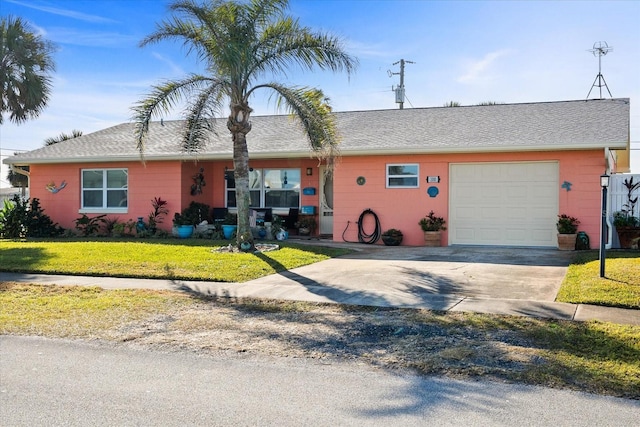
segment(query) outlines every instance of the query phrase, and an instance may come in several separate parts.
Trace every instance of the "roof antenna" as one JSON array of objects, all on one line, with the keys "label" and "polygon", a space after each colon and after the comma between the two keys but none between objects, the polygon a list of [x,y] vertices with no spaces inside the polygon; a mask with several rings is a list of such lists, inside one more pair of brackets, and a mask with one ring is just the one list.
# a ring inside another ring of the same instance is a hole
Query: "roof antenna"
[{"label": "roof antenna", "polygon": [[589,92],[586,99],[589,99],[589,96],[594,87],[598,86],[599,90],[600,99],[602,99],[602,87],[604,86],[609,94],[610,97],[613,98],[611,93],[603,76],[601,72],[601,58],[614,49],[608,46],[607,42],[603,41],[600,41],[593,44],[593,49],[589,50],[594,56],[598,56],[599,64],[599,71]]},{"label": "roof antenna", "polygon": [[395,102],[399,104],[399,109],[403,109],[404,100],[405,96],[404,79],[404,67],[406,63],[414,64],[415,62],[402,59],[392,64],[395,65],[400,64],[400,71],[399,73],[388,70],[387,72],[390,78],[394,75],[400,75],[400,85],[391,89],[395,91],[395,96],[396,100]]}]

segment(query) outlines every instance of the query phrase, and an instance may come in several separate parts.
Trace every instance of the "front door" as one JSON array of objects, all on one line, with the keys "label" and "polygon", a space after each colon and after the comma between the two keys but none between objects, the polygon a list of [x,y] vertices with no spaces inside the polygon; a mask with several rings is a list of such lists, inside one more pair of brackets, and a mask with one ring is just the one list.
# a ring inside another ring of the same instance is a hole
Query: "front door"
[{"label": "front door", "polygon": [[320,166],[320,189],[319,194],[320,198],[319,217],[319,233],[322,235],[326,235],[333,236],[333,173],[327,168],[324,166]]}]

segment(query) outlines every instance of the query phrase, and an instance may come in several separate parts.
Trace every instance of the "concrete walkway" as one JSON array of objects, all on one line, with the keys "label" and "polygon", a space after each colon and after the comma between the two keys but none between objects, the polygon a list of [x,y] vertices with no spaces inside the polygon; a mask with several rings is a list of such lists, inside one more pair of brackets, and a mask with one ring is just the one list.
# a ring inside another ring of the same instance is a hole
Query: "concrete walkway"
[{"label": "concrete walkway", "polygon": [[473,312],[582,321],[595,320],[640,326],[640,310],[612,308],[580,304],[559,303],[554,301],[572,255],[568,253],[545,249],[531,249],[459,247],[432,248],[420,247],[391,247],[310,241],[305,244],[314,244],[348,246],[357,251],[352,254],[243,283],[222,283],[197,281],[140,279],[7,273],[0,271],[0,281],[5,281],[65,285],[98,286],[107,289],[139,289],[180,290],[214,296],[242,298],[261,298],[389,307],[417,308],[433,310]]}]

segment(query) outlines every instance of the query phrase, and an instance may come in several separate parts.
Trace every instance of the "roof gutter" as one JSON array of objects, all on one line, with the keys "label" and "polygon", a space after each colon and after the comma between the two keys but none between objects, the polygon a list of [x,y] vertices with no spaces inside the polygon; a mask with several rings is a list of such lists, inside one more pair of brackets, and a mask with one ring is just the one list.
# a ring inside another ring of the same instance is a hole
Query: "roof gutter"
[{"label": "roof gutter", "polygon": [[[339,154],[343,157],[359,156],[388,155],[443,154],[474,153],[509,152],[516,148],[520,151],[534,152],[539,151],[566,151],[608,149],[611,147],[596,146],[587,144],[575,145],[563,145],[548,146],[522,146],[504,145],[492,147],[473,148],[469,147],[443,147],[418,149],[414,147],[403,149],[392,148],[388,149],[373,149],[341,150]],[[222,160],[233,160],[232,152],[218,152],[216,153],[200,153],[196,155],[180,154],[146,155],[142,158],[138,155],[109,156],[109,157],[98,156],[63,158],[41,158],[23,159],[10,157],[2,161],[6,164],[20,166],[35,164],[93,163],[106,163],[144,161],[199,161]],[[309,150],[298,151],[256,152],[250,153],[250,159],[304,158],[313,158],[313,152]],[[621,143],[620,147],[624,148],[626,143]],[[613,148],[618,148],[618,144],[613,144]]]}]

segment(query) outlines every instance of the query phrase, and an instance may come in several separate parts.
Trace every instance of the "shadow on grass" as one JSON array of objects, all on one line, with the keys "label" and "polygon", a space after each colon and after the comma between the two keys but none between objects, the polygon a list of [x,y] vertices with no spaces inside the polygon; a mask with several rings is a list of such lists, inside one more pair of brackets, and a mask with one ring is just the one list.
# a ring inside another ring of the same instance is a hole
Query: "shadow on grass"
[{"label": "shadow on grass", "polygon": [[52,255],[46,253],[46,251],[41,248],[12,248],[4,249],[0,248],[0,258],[2,261],[0,264],[0,270],[10,272],[30,272],[37,271],[40,264],[48,259],[52,257]]}]

